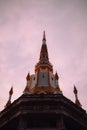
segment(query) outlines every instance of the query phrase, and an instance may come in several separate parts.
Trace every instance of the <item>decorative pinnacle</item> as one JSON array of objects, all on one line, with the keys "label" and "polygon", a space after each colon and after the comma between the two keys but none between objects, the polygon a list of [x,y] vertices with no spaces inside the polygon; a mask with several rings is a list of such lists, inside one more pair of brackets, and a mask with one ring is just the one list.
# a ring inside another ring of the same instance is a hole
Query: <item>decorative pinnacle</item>
[{"label": "decorative pinnacle", "polygon": [[46,38],[45,31],[43,31],[43,42],[45,40],[46,42]]},{"label": "decorative pinnacle", "polygon": [[13,86],[12,86],[9,92],[9,96],[12,96],[13,92]]},{"label": "decorative pinnacle", "polygon": [[11,103],[11,99],[13,92],[13,88],[12,86],[9,92],[9,98],[5,106],[5,108],[9,106]]},{"label": "decorative pinnacle", "polygon": [[56,71],[55,75],[55,79],[58,80],[59,78],[59,77]]},{"label": "decorative pinnacle", "polygon": [[28,80],[30,80],[30,75],[29,72],[26,78]]},{"label": "decorative pinnacle", "polygon": [[77,105],[81,107],[82,106],[78,98],[78,94],[77,96],[78,92],[78,89],[77,91],[75,84],[74,86],[74,90],[73,91],[75,95],[75,102]]},{"label": "decorative pinnacle", "polygon": [[77,94],[78,93],[78,89],[77,91],[75,84],[74,87],[74,92],[73,90],[74,94]]}]

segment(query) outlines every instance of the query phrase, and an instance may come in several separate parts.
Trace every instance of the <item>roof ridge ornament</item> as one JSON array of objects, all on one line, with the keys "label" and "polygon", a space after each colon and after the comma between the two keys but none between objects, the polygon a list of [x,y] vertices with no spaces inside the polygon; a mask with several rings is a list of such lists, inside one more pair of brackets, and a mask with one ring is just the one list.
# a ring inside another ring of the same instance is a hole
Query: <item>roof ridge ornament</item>
[{"label": "roof ridge ornament", "polygon": [[30,73],[28,73],[26,79],[27,81],[30,80]]},{"label": "roof ridge ornament", "polygon": [[9,98],[5,106],[5,108],[9,106],[11,104],[11,100],[13,93],[13,86],[12,86],[9,92]]},{"label": "roof ridge ornament", "polygon": [[75,85],[74,86],[74,90],[73,91],[75,95],[75,104],[76,104],[81,107],[82,106],[78,98],[78,91]]},{"label": "roof ridge ornament", "polygon": [[59,77],[57,71],[56,71],[55,75],[55,79],[57,79],[58,81]]},{"label": "roof ridge ornament", "polygon": [[30,81],[31,79],[30,73],[28,73],[26,79],[27,82],[25,88],[23,92],[25,94],[29,94]]}]

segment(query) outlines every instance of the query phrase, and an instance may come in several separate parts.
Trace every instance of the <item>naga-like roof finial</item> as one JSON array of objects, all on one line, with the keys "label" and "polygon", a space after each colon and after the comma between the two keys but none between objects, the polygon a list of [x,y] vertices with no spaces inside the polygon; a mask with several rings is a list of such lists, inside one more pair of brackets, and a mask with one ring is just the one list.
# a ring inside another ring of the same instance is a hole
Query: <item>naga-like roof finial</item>
[{"label": "naga-like roof finial", "polygon": [[45,31],[43,31],[43,41],[46,41],[46,38]]},{"label": "naga-like roof finial", "polygon": [[9,92],[9,98],[5,106],[6,107],[8,107],[11,103],[11,98],[13,94],[13,86],[12,86]]},{"label": "naga-like roof finial", "polygon": [[26,78],[26,80],[30,80],[30,74],[29,72]]},{"label": "naga-like roof finial", "polygon": [[81,107],[82,106],[78,98],[78,91],[75,85],[74,86],[74,90],[73,91],[75,95],[75,103],[79,106]]}]

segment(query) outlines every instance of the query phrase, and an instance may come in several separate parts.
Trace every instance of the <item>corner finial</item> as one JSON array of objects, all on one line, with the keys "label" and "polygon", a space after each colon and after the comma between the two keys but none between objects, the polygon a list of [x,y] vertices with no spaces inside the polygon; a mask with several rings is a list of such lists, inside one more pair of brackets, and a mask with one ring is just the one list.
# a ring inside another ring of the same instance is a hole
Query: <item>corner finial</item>
[{"label": "corner finial", "polygon": [[46,38],[45,31],[43,31],[43,41],[46,41]]},{"label": "corner finial", "polygon": [[13,92],[13,86],[12,86],[9,92],[9,95],[12,96]]},{"label": "corner finial", "polygon": [[25,94],[29,94],[30,81],[31,78],[30,73],[28,73],[26,78],[27,82],[26,86],[23,92]]},{"label": "corner finial", "polygon": [[75,104],[76,104],[81,107],[82,106],[78,98],[78,91],[75,85],[74,86],[74,90],[73,91],[75,95]]},{"label": "corner finial", "polygon": [[26,78],[26,80],[30,80],[30,74],[29,72]]},{"label": "corner finial", "polygon": [[11,98],[13,94],[13,86],[12,86],[9,92],[9,98],[5,106],[5,108],[9,106],[11,103]]},{"label": "corner finial", "polygon": [[57,71],[56,71],[55,75],[55,79],[58,80],[59,78]]}]

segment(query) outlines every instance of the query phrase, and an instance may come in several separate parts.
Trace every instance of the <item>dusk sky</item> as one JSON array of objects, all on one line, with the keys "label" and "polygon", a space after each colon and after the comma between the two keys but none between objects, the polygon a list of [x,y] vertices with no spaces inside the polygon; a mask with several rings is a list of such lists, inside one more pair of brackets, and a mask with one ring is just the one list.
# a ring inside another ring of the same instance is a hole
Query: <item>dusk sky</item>
[{"label": "dusk sky", "polygon": [[54,73],[57,71],[59,75],[59,84],[64,96],[65,96],[74,102],[75,98],[73,92],[74,83],[78,90],[78,96],[81,103],[83,109],[87,110],[87,0],[0,0],[0,111],[4,108],[9,96],[9,91],[12,85],[14,92],[12,98],[12,102],[22,95],[24,89],[26,85],[26,79],[27,73],[34,74],[35,65],[39,59],[40,50],[42,43],[42,38],[44,29],[46,33],[47,44],[49,55],[50,62],[53,63]]}]

